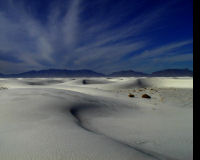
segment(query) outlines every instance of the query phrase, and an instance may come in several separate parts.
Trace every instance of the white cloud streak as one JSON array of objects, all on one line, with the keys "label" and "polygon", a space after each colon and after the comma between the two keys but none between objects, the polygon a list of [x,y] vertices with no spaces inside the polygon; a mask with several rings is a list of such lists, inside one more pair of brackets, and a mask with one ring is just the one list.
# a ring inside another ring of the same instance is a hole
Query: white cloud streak
[{"label": "white cloud streak", "polygon": [[80,0],[73,0],[71,3],[71,5],[67,13],[64,18],[63,23],[63,28],[62,28],[64,36],[64,40],[65,44],[69,47],[68,48],[74,47],[75,43],[77,42],[77,38],[79,22],[78,16],[79,12],[79,6]]},{"label": "white cloud streak", "polygon": [[171,52],[180,48],[186,45],[192,44],[192,40],[188,40],[186,41],[176,42],[172,43],[162,46],[159,47],[151,50],[146,50],[138,55],[133,56],[131,60],[137,61],[140,60],[144,59],[148,59],[159,56],[166,56],[171,53]]}]

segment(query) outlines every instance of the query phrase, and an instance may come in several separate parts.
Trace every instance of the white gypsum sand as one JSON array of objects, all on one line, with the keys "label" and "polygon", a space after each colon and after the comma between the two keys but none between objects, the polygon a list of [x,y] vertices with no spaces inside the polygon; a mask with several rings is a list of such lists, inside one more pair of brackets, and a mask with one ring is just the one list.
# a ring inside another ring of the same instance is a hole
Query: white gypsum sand
[{"label": "white gypsum sand", "polygon": [[[91,160],[189,160],[193,160],[193,79],[188,77],[182,78],[127,78],[122,77],[118,78],[34,78],[0,79],[0,159],[5,160]],[[145,99],[140,97],[145,93],[151,96],[151,99]],[[134,94],[134,98],[127,97],[129,93]]]}]

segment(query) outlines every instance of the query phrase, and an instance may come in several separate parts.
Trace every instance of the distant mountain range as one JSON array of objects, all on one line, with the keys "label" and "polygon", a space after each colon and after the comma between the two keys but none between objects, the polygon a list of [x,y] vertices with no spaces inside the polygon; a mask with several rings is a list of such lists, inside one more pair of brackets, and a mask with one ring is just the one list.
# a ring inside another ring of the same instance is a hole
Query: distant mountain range
[{"label": "distant mountain range", "polygon": [[159,76],[172,77],[170,76],[174,77],[173,76],[177,77],[180,76],[178,77],[184,76],[188,76],[192,77],[193,75],[193,71],[192,71],[188,69],[165,69],[167,70],[163,70],[154,72],[150,75],[155,76],[161,77]]},{"label": "distant mountain range", "polygon": [[48,69],[50,70],[46,70],[32,71],[15,74],[1,74],[0,72],[0,78],[39,78],[58,77],[105,77],[103,76],[112,77],[182,77],[187,76],[192,77],[194,72],[188,69],[168,69],[154,72],[150,74],[145,73],[141,72],[137,72],[132,70],[128,70],[124,71],[114,72],[108,75],[107,75],[90,70],[74,70],[56,69]]},{"label": "distant mountain range", "polygon": [[72,70],[56,69],[48,69],[50,70],[45,70],[33,71],[25,72],[17,74],[0,74],[0,77],[13,78],[21,77],[22,78],[40,78],[57,77],[100,77],[104,76],[104,74],[98,73],[91,70]]}]

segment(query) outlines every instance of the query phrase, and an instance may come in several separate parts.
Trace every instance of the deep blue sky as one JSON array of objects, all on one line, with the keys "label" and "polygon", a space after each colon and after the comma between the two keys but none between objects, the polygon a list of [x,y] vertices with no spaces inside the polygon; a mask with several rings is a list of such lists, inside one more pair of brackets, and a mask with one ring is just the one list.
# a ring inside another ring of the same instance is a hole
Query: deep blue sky
[{"label": "deep blue sky", "polygon": [[131,69],[138,71],[150,72],[167,68],[186,68],[193,69],[193,0],[152,0],[154,1],[146,0],[50,0],[0,0],[0,73],[13,73],[31,70],[36,70],[53,68],[72,69],[91,69],[99,72],[108,73],[113,71]]}]

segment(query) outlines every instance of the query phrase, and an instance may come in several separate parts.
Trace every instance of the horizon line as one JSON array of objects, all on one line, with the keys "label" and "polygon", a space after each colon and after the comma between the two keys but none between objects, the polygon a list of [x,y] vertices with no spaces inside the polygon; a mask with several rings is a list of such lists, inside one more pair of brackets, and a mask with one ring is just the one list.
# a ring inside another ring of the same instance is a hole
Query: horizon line
[{"label": "horizon line", "polygon": [[143,71],[139,71],[132,69],[127,69],[119,70],[108,73],[107,74],[103,72],[99,72],[91,69],[66,69],[62,68],[64,69],[52,68],[48,68],[50,69],[45,69],[33,70],[29,70],[21,72],[13,73],[4,73],[0,72],[0,74],[7,75],[16,74],[20,74],[30,72],[36,71],[35,72],[50,70],[61,70],[76,71],[87,70],[95,72],[101,74],[105,75],[109,75],[113,73],[125,71],[131,71],[138,72],[146,74],[151,74],[155,72],[167,70],[188,70],[193,72],[193,69],[185,68],[167,68],[153,71],[148,73],[148,72]]}]

